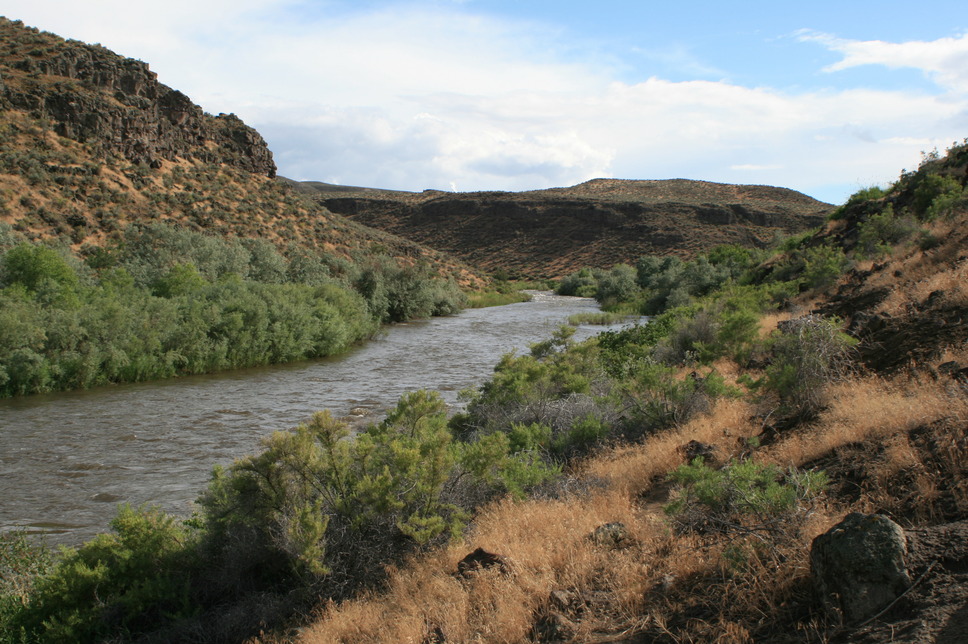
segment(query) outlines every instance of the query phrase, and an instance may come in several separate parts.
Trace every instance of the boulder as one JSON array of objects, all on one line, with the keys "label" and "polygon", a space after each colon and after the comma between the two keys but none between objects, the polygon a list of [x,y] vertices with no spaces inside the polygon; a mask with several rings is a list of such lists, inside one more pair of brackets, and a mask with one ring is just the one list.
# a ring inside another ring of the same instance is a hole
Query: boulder
[{"label": "boulder", "polygon": [[489,552],[479,547],[474,551],[465,556],[457,565],[457,573],[459,577],[467,578],[480,571],[491,568],[496,567],[503,573],[510,573],[510,567],[504,557],[498,554]]},{"label": "boulder", "polygon": [[884,515],[853,513],[827,532],[813,539],[810,556],[811,571],[815,587],[827,610],[836,615],[845,623],[857,623],[875,615],[898,597],[909,587],[911,580],[906,569],[907,544],[903,528]]},{"label": "boulder", "polygon": [[611,522],[598,527],[587,537],[599,546],[613,548],[619,548],[628,546],[631,542],[631,538],[624,523],[618,522]]}]

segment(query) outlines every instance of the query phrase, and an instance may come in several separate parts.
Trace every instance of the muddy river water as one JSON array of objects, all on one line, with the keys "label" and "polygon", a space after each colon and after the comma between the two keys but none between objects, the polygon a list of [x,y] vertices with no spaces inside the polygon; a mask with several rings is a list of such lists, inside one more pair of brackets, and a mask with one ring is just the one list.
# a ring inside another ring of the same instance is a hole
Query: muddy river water
[{"label": "muddy river water", "polygon": [[[532,302],[465,311],[459,315],[393,326],[364,346],[332,359],[228,373],[30,397],[0,400],[0,531],[18,528],[47,534],[49,542],[76,544],[106,529],[119,503],[152,504],[182,516],[190,515],[193,502],[207,482],[212,466],[258,450],[260,437],[307,420],[315,410],[328,409],[337,417],[364,412],[376,419],[405,392],[421,389],[439,390],[449,405],[458,406],[457,391],[482,384],[504,352],[525,352],[530,344],[546,338],[572,314],[597,310],[594,300],[536,294]],[[603,327],[579,327],[576,340],[595,334]]]}]

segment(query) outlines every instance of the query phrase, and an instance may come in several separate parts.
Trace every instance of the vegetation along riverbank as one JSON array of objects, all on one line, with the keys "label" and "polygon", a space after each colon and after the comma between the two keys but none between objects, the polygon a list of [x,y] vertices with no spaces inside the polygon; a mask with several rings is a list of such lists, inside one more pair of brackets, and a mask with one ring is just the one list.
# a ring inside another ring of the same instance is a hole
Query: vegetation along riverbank
[{"label": "vegetation along riverbank", "polygon": [[[542,194],[536,207],[515,208],[513,195],[405,196],[366,215],[443,225],[456,211],[480,215],[506,207],[517,223],[495,223],[483,251],[514,246],[514,266],[500,267],[490,251],[481,265],[504,277],[561,277],[558,291],[596,297],[610,312],[651,316],[651,321],[578,343],[567,325],[523,354],[503,356],[487,383],[463,393],[467,410],[452,417],[435,391],[410,391],[383,420],[355,434],[325,411],[264,439],[261,451],[214,470],[192,517],[173,517],[153,507],[122,507],[104,535],[56,554],[23,533],[0,534],[0,642],[955,642],[968,640],[968,323],[968,140],[906,172],[891,187],[864,189],[836,210],[780,189],[752,190],[707,183],[594,181],[556,194],[570,203],[553,248],[534,239],[540,213],[566,206]],[[232,115],[210,116],[139,63],[0,18],[0,394],[13,395],[327,355],[371,335],[380,323],[451,312],[489,281],[464,261],[346,218],[275,177],[275,163],[261,136]],[[611,225],[626,207],[593,208],[590,199],[661,202],[664,246],[622,245],[629,227]],[[591,266],[576,265],[583,236],[573,213],[597,213]],[[748,209],[758,195],[772,204],[801,203],[794,216]],[[703,208],[704,195],[743,193],[747,200]],[[485,257],[469,246],[474,230],[454,241],[464,257]],[[664,193],[680,188],[689,196],[686,216]],[[701,219],[702,240],[674,248]],[[542,259],[535,271],[524,271],[527,256]],[[796,234],[766,248],[780,230]]]},{"label": "vegetation along riverbank", "polygon": [[[526,355],[505,356],[491,380],[468,395],[467,412],[450,419],[434,392],[409,393],[385,420],[347,441],[346,428],[323,411],[298,429],[266,438],[264,451],[216,471],[194,518],[185,522],[148,508],[123,508],[107,533],[56,560],[14,536],[4,538],[5,565],[4,632],[14,641],[245,639],[324,641],[882,641],[889,631],[900,642],[965,632],[958,612],[968,593],[961,566],[968,480],[963,458],[968,420],[966,308],[964,180],[968,147],[958,145],[885,190],[865,191],[837,210],[821,229],[790,240],[768,257],[728,249],[694,263],[730,269],[730,277],[704,291],[689,286],[687,302],[672,301],[652,279],[670,268],[647,258],[639,262],[632,298],[656,314],[654,322],[574,344],[566,327]],[[852,511],[889,515],[907,536],[907,564],[913,585],[874,620],[858,621],[816,592],[810,542]]]}]

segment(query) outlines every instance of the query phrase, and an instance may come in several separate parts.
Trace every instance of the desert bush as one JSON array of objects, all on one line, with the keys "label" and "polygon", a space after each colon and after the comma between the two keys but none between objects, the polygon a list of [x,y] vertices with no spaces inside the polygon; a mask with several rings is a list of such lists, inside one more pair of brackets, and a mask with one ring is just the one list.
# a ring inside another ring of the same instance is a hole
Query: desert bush
[{"label": "desert bush", "polygon": [[[461,431],[467,436],[481,436],[496,432],[509,432],[514,425],[541,425],[551,429],[548,452],[559,456],[572,455],[594,443],[586,438],[597,432],[602,439],[608,432],[598,429],[591,431],[589,423],[612,428],[619,422],[619,411],[608,395],[609,383],[599,363],[597,348],[593,342],[576,344],[570,341],[575,329],[562,326],[549,340],[533,344],[529,355],[504,355],[496,367],[493,377],[475,392],[463,392],[467,402],[467,413],[461,421]],[[584,430],[576,428],[584,423]]]},{"label": "desert bush", "polygon": [[841,248],[823,245],[806,249],[803,253],[803,268],[802,277],[806,285],[810,288],[823,288],[832,284],[847,270],[848,260]]},{"label": "desert bush", "polygon": [[490,497],[461,494],[461,485],[517,493],[554,475],[556,470],[536,461],[523,446],[512,452],[509,440],[501,437],[467,442],[456,441],[448,425],[445,405],[438,394],[420,391],[405,395],[381,423],[369,426],[350,441],[348,427],[324,411],[291,432],[278,432],[265,440],[263,453],[236,461],[228,470],[217,469],[207,492],[200,500],[209,531],[208,548],[215,559],[233,561],[232,572],[271,585],[293,580],[328,596],[340,597],[381,577],[384,568],[416,548],[459,533],[474,502]]},{"label": "desert bush", "polygon": [[653,356],[658,362],[669,365],[677,365],[693,363],[705,364],[718,357],[715,347],[719,333],[720,324],[716,314],[704,308],[691,317],[680,320],[671,334],[662,339],[655,347],[653,351]]},{"label": "desert bush", "polygon": [[165,619],[192,614],[195,608],[190,598],[191,572],[195,567],[190,533],[172,518],[156,509],[122,506],[111,524],[113,533],[99,535],[79,548],[64,550],[52,570],[36,579],[28,601],[10,625],[24,634],[25,641],[61,642],[102,641],[108,638],[131,637],[147,632]]},{"label": "desert bush", "polygon": [[637,429],[630,434],[636,437],[668,427],[682,424],[699,414],[708,412],[716,398],[736,395],[736,391],[727,385],[721,375],[713,370],[703,375],[693,371],[684,378],[679,377],[677,369],[647,359],[639,362],[635,371],[621,383],[622,400],[629,416],[626,424]]},{"label": "desert bush", "polygon": [[878,186],[871,186],[859,190],[852,194],[845,203],[830,214],[828,218],[832,220],[838,220],[843,219],[847,212],[852,208],[860,204],[881,199],[887,195],[888,191]]},{"label": "desert bush", "polygon": [[895,215],[893,205],[887,204],[881,212],[872,215],[863,223],[859,227],[857,250],[858,255],[862,257],[877,257],[888,253],[892,246],[914,235],[918,229],[917,224],[911,219]]},{"label": "desert bush", "polygon": [[964,200],[964,189],[961,183],[954,178],[934,173],[920,174],[913,192],[913,207],[916,215],[923,220],[932,220],[947,213],[955,205]]},{"label": "desert bush", "polygon": [[774,465],[757,463],[751,460],[733,461],[719,469],[707,466],[701,457],[670,472],[668,479],[675,485],[671,502],[664,507],[665,511],[679,530],[706,533],[729,534],[776,538],[780,536],[791,536],[802,523],[810,506],[816,503],[828,483],[824,472],[790,469],[784,472]]},{"label": "desert bush", "polygon": [[617,264],[608,271],[601,274],[598,280],[598,285],[594,297],[605,307],[613,306],[619,303],[630,301],[636,297],[639,291],[636,281],[636,269],[626,264]]},{"label": "desert bush", "polygon": [[78,286],[79,279],[75,270],[60,253],[49,247],[25,242],[17,245],[5,252],[0,260],[0,278],[3,285],[19,284],[31,291],[35,292],[47,287],[47,283],[52,283],[57,287],[72,290]]},{"label": "desert bush", "polygon": [[21,629],[17,621],[28,604],[38,580],[48,573],[53,565],[53,556],[51,550],[42,542],[38,544],[33,542],[25,531],[0,533],[0,642],[9,643],[29,641],[27,633]]},{"label": "desert bush", "polygon": [[857,344],[856,340],[841,332],[837,321],[813,314],[785,322],[773,336],[771,350],[772,360],[762,383],[765,392],[776,397],[778,410],[782,416],[798,420],[810,419],[825,406],[825,385],[844,376],[850,366],[853,347]]},{"label": "desert bush", "polygon": [[590,268],[583,268],[578,271],[562,279],[554,291],[559,295],[567,296],[590,297],[594,297],[598,291],[599,279],[601,272]]}]

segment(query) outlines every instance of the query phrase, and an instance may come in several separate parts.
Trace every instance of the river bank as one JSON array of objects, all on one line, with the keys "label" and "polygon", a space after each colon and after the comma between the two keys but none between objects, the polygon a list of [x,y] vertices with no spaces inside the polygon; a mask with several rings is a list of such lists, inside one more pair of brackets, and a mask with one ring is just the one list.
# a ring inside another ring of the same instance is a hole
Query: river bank
[{"label": "river bank", "polygon": [[[458,391],[484,382],[503,353],[526,350],[529,344],[545,339],[571,315],[597,311],[595,300],[532,292],[532,301],[491,308],[467,310],[458,315],[392,325],[373,340],[342,355],[328,359],[226,373],[0,400],[0,466],[8,499],[0,508],[0,531],[21,528],[44,534],[54,543],[78,543],[105,529],[119,503],[154,504],[173,514],[187,517],[214,464],[227,464],[239,456],[257,451],[261,437],[307,420],[315,410],[329,409],[335,416],[354,416],[364,422],[379,419],[405,392],[421,389],[439,391],[449,407],[458,407]],[[592,336],[603,328],[579,327],[578,338]]]}]

